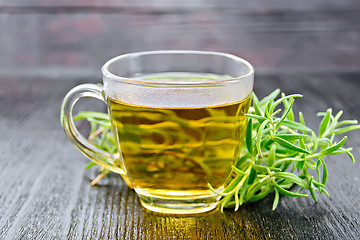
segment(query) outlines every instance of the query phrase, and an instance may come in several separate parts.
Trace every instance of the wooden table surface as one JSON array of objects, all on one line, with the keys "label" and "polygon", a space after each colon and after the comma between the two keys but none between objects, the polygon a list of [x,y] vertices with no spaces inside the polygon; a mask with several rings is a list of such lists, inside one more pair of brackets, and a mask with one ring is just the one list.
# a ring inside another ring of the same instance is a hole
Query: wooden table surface
[{"label": "wooden table surface", "polygon": [[[87,160],[75,148],[66,137],[60,125],[59,112],[62,99],[71,88],[82,83],[101,83],[100,68],[105,61],[118,54],[144,50],[171,49],[190,49],[228,52],[247,58],[255,67],[256,71],[254,91],[261,97],[279,87],[286,93],[302,93],[304,98],[296,100],[296,110],[303,112],[310,126],[316,127],[320,121],[314,114],[331,106],[335,112],[343,108],[345,119],[360,119],[360,2],[356,0],[339,0],[299,1],[277,0],[270,3],[264,0],[248,1],[204,1],[198,0],[172,1],[159,0],[145,1],[48,1],[42,0],[16,1],[0,1],[0,228],[0,239],[360,239],[360,131],[349,133],[346,145],[354,147],[353,154],[358,161],[355,165],[345,155],[326,157],[329,173],[327,187],[330,197],[318,194],[318,204],[309,198],[296,198],[282,197],[277,210],[271,211],[273,194],[260,201],[242,206],[236,213],[232,210],[183,217],[150,213],[141,206],[137,197],[115,173],[99,182],[98,186],[92,187],[89,182],[98,174],[95,170],[84,170]],[[105,106],[92,99],[91,104],[82,103],[79,108],[90,110],[104,110]]]}]

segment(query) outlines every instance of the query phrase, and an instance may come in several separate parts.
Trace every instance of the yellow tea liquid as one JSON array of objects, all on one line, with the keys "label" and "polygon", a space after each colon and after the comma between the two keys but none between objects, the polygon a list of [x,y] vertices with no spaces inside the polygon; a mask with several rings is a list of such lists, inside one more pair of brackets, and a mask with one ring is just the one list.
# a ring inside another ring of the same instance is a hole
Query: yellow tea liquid
[{"label": "yellow tea liquid", "polygon": [[167,195],[167,191],[171,191],[170,195],[187,195],[186,190],[194,194],[209,190],[207,183],[211,184],[215,189],[223,186],[230,172],[235,159],[239,156],[242,136],[246,125],[245,114],[249,107],[249,98],[242,101],[227,105],[198,108],[150,108],[143,106],[132,106],[109,99],[108,104],[115,132],[117,136],[125,167],[129,177],[137,189],[143,189],[150,193],[157,195]]},{"label": "yellow tea liquid", "polygon": [[212,195],[208,187],[208,183],[216,189],[222,188],[230,174],[232,166],[240,153],[241,144],[246,124],[245,114],[248,110],[250,103],[249,97],[240,101],[229,104],[203,107],[180,107],[172,108],[138,106],[120,102],[108,97],[108,106],[114,132],[118,141],[123,163],[128,176],[133,183],[135,190],[140,194],[151,196],[160,196],[167,198]]}]

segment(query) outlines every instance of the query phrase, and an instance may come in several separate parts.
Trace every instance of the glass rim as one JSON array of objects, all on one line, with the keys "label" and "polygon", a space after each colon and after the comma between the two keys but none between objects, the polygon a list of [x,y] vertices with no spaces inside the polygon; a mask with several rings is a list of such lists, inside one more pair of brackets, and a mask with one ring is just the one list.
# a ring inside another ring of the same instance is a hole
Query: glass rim
[{"label": "glass rim", "polygon": [[[140,85],[144,85],[179,86],[196,86],[211,85],[215,85],[233,82],[236,82],[247,79],[254,75],[254,67],[246,60],[237,56],[227,53],[212,51],[186,50],[157,50],[155,51],[145,51],[128,53],[117,56],[109,60],[102,66],[101,70],[104,76],[113,80],[119,81],[125,83]],[[221,56],[235,61],[241,63],[247,67],[248,71],[244,74],[238,77],[227,78],[201,82],[191,82],[187,83],[183,82],[173,82],[167,83],[155,81],[147,81],[136,79],[129,78],[120,76],[113,73],[109,70],[109,66],[115,62],[121,59],[138,56],[153,55],[164,55],[167,54],[172,55],[179,54],[188,55],[186,54],[217,56]]]}]

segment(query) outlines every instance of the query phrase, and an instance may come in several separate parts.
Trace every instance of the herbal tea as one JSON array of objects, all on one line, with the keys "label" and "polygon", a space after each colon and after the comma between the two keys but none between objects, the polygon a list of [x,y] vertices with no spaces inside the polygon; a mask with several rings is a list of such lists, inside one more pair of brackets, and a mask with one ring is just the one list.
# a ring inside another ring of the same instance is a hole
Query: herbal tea
[{"label": "herbal tea", "polygon": [[[211,190],[209,185],[221,192],[231,180],[232,166],[239,156],[247,122],[245,114],[249,108],[253,85],[254,69],[246,60],[230,54],[216,52],[172,50],[170,51],[153,51],[129,53],[115,57],[106,62],[102,68],[103,86],[92,84],[83,84],[72,89],[64,98],[61,110],[61,123],[69,139],[83,154],[102,167],[103,171],[99,178],[109,171],[119,173],[129,187],[134,188],[142,204],[146,209],[156,212],[176,214],[191,214],[205,212],[215,209],[219,203],[220,196]],[[91,119],[92,135],[89,141],[80,135],[72,119],[72,110],[76,102],[82,97],[92,97],[106,102],[109,114],[94,114]],[[114,137],[108,137],[108,131],[111,126]],[[103,126],[96,131],[96,125]],[[98,136],[94,143],[92,136]],[[110,115],[111,124],[107,123]]]},{"label": "herbal tea", "polygon": [[[215,188],[222,188],[230,174],[232,165],[239,154],[242,136],[246,125],[246,118],[244,114],[248,111],[250,102],[249,97],[240,101],[228,104],[202,107],[186,107],[138,106],[118,101],[108,98],[108,106],[113,126],[126,171],[137,192],[147,196],[183,197],[193,195],[213,195],[206,184],[210,183]],[[170,76],[160,75],[164,80],[171,81],[181,78],[185,81],[197,81],[207,79],[213,80],[215,76],[203,75],[196,78],[192,75],[187,77],[178,75]],[[154,74],[146,78],[142,76],[146,80],[155,78]]]}]

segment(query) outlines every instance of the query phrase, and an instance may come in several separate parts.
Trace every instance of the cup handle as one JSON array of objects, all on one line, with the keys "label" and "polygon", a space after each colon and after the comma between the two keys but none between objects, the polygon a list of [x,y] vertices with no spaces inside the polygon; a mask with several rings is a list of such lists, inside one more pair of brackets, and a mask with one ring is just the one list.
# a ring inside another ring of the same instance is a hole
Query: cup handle
[{"label": "cup handle", "polygon": [[103,87],[95,84],[82,84],[71,89],[66,95],[63,100],[61,108],[60,117],[61,123],[64,130],[66,134],[70,141],[74,144],[76,148],[92,161],[100,165],[109,170],[120,174],[129,187],[133,187],[131,183],[122,167],[118,166],[115,162],[118,157],[103,150],[97,147],[92,144],[84,137],[80,133],[77,129],[75,124],[73,120],[73,108],[79,99],[85,97],[90,97],[95,98],[102,101],[106,104],[106,100],[104,94]]}]

